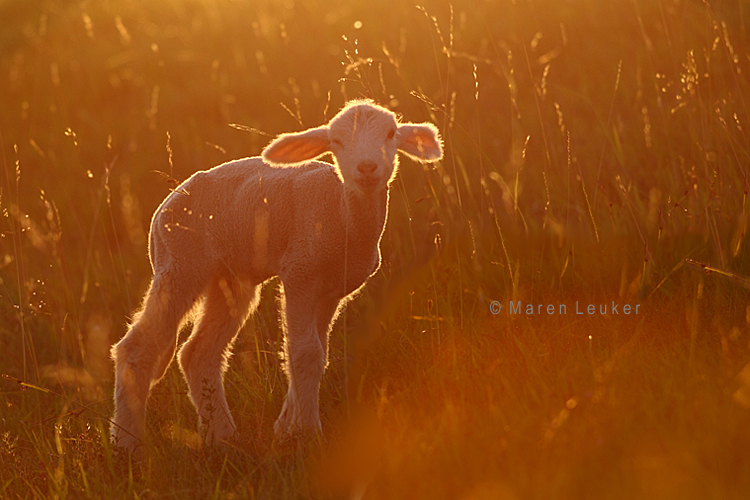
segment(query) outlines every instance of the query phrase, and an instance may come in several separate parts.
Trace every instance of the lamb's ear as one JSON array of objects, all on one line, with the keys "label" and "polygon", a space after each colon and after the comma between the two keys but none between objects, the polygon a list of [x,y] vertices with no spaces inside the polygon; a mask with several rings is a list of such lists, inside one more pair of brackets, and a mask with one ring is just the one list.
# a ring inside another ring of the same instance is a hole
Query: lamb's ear
[{"label": "lamb's ear", "polygon": [[425,162],[433,162],[441,159],[443,154],[442,147],[442,142],[438,130],[433,124],[429,123],[417,124],[405,123],[398,126],[397,137],[397,148],[402,152],[417,161]]},{"label": "lamb's ear", "polygon": [[268,163],[278,165],[289,165],[298,164],[318,157],[330,151],[330,143],[328,135],[328,129],[325,125],[301,132],[282,134],[272,141],[262,152],[262,158]]}]

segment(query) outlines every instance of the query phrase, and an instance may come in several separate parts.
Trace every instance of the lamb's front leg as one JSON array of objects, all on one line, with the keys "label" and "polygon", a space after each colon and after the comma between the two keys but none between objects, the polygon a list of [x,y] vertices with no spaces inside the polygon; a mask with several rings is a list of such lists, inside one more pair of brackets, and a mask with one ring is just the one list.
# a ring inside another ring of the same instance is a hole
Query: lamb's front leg
[{"label": "lamb's front leg", "polygon": [[319,389],[326,363],[327,343],[326,335],[321,335],[319,329],[321,324],[329,325],[337,306],[338,301],[331,307],[330,301],[322,299],[297,288],[285,286],[283,302],[284,332],[285,370],[290,384],[281,413],[275,424],[274,429],[277,436],[282,437],[305,431],[321,431],[319,412]]}]

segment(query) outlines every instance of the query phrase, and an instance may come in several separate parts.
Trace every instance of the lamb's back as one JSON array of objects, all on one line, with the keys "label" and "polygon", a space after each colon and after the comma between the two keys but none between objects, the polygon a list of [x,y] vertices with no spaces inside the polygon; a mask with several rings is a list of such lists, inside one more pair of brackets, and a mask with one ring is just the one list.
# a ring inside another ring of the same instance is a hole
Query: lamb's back
[{"label": "lamb's back", "polygon": [[244,279],[262,280],[279,273],[280,263],[289,252],[290,241],[299,241],[305,231],[315,230],[315,222],[341,203],[334,201],[341,198],[336,191],[341,185],[331,164],[314,162],[298,167],[279,168],[267,165],[258,157],[229,162],[205,171],[197,172],[174,190],[155,212],[151,227],[151,256],[155,271],[162,265],[170,266],[175,263],[184,267],[201,270],[208,265],[224,267],[235,275]]}]

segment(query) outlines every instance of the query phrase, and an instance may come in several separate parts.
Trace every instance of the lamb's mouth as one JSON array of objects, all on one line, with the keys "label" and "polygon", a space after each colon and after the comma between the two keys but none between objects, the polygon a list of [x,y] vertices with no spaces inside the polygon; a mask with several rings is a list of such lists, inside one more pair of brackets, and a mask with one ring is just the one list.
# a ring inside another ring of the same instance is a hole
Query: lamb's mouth
[{"label": "lamb's mouth", "polygon": [[380,186],[381,180],[379,177],[364,176],[354,179],[358,186],[364,190],[369,191],[373,190]]}]

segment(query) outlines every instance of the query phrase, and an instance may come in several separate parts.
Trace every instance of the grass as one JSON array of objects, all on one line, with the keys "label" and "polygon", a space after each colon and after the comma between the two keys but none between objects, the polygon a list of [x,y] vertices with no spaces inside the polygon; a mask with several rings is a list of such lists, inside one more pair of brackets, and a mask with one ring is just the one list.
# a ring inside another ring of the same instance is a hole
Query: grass
[{"label": "grass", "polygon": [[[746,498],[750,491],[750,319],[747,245],[750,102],[747,6],[742,2],[654,1],[505,2],[366,2],[194,0],[73,2],[61,0],[0,0],[0,374],[0,498],[358,498],[365,484],[364,498],[577,498]],[[346,101],[357,96],[373,97],[411,120],[437,123],[446,145],[446,159],[433,169],[404,160],[391,197],[390,218],[381,246],[384,267],[339,321],[332,336],[331,361],[321,392],[325,442],[298,448],[281,446],[272,440],[272,424],[281,407],[285,384],[276,354],[279,334],[272,287],[266,288],[260,310],[239,335],[225,387],[241,433],[235,445],[222,451],[200,448],[195,416],[177,367],[172,366],[149,400],[149,453],[139,462],[114,452],[107,438],[113,381],[108,349],[122,334],[150,279],[146,234],[150,214],[178,180],[223,161],[259,153],[270,135],[320,124]],[[578,308],[618,303],[618,314],[574,314]],[[533,305],[535,314],[510,314],[510,302]],[[548,305],[566,304],[567,314],[537,314]],[[639,305],[639,314],[624,315],[623,304]],[[492,300],[504,306],[498,315],[489,312]]]}]

